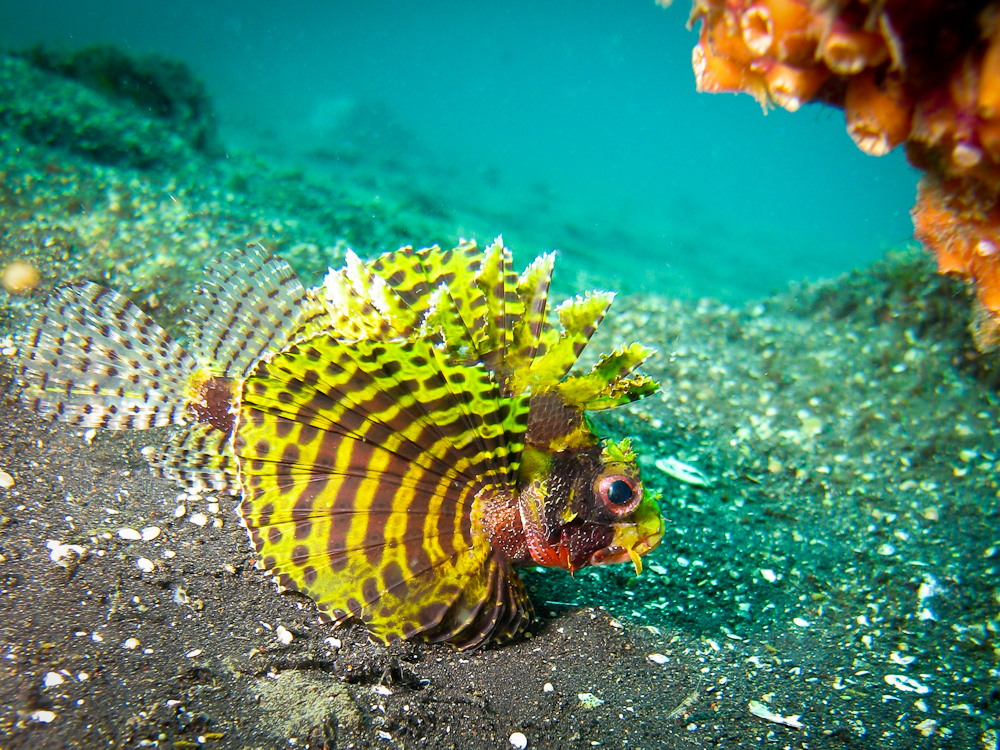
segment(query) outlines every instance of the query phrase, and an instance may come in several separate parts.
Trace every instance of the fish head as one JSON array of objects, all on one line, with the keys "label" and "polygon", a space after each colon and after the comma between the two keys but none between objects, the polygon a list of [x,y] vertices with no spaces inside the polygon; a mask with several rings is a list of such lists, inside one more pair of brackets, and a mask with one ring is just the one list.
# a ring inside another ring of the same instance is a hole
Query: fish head
[{"label": "fish head", "polygon": [[663,535],[663,523],[655,495],[644,488],[639,467],[629,441],[625,439],[619,443],[610,440],[560,451],[550,456],[546,472],[522,492],[520,502],[523,525],[529,553],[536,564],[567,569],[571,572],[587,566],[632,561],[638,574],[641,570],[641,557],[658,545]]}]

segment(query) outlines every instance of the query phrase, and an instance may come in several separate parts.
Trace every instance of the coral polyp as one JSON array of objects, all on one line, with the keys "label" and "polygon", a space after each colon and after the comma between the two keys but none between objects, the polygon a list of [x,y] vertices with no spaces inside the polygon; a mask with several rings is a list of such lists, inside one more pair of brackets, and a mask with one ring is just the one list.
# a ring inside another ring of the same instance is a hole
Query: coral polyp
[{"label": "coral polyp", "polygon": [[1000,2],[946,3],[939,0],[842,0],[694,0],[689,23],[701,22],[698,44],[692,54],[698,91],[748,93],[766,110],[776,106],[794,112],[807,102],[821,102],[844,109],[847,132],[859,149],[872,156],[882,156],[904,143],[909,161],[924,172],[913,213],[916,238],[937,257],[940,272],[961,274],[975,284],[978,308],[974,331],[979,348],[989,348],[1000,336],[1000,204]]}]

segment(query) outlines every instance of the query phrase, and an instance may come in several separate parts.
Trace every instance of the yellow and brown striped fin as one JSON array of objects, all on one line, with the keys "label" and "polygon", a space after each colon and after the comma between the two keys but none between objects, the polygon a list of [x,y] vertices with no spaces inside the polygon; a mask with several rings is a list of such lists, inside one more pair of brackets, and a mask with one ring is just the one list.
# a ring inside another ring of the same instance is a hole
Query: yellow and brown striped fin
[{"label": "yellow and brown striped fin", "polygon": [[305,289],[286,261],[270,256],[260,245],[249,245],[246,249],[226,253],[208,265],[205,279],[195,290],[195,303],[189,312],[188,331],[192,354],[211,374],[236,380],[243,379],[261,355],[279,350],[289,343],[329,327],[330,323],[325,307],[315,295]]},{"label": "yellow and brown striped fin", "polygon": [[386,338],[407,336],[412,332],[417,322],[417,316],[388,285],[384,278],[376,274],[352,251],[348,251],[345,266],[337,270],[331,269],[324,280],[324,296],[332,321],[329,329],[345,340],[359,340],[365,338]]},{"label": "yellow and brown striped fin", "polygon": [[516,289],[523,314],[514,324],[511,350],[504,363],[506,368],[515,370],[519,367],[529,367],[534,359],[544,352],[543,335],[552,332],[548,319],[548,296],[555,258],[555,253],[547,253],[537,258],[527,267],[518,280]]},{"label": "yellow and brown striped fin", "polygon": [[513,373],[514,393],[530,388],[538,392],[552,389],[569,373],[593,334],[603,319],[614,298],[614,293],[592,292],[565,301],[556,310],[562,331],[557,332],[551,328],[543,332],[544,350],[525,367],[517,368]]},{"label": "yellow and brown striped fin", "polygon": [[370,265],[372,272],[385,281],[406,306],[410,315],[428,331],[435,331],[442,336],[447,347],[452,351],[465,350],[469,359],[475,359],[486,352],[486,302],[482,293],[473,281],[481,263],[482,255],[474,242],[463,242],[453,249],[443,250],[436,245],[416,251],[410,246],[382,256]]},{"label": "yellow and brown striped fin", "polygon": [[459,364],[425,339],[343,342],[332,336],[320,336],[296,345],[260,366],[246,381],[235,448],[240,459],[244,498],[240,510],[260,559],[281,584],[314,598],[323,612],[338,621],[357,616],[383,641],[418,636],[470,646],[521,625],[527,616],[523,598],[512,595],[508,563],[495,557],[482,529],[473,522],[474,507],[483,493],[513,493],[527,421],[527,398],[503,398],[491,373],[479,364]]},{"label": "yellow and brown striped fin", "polygon": [[646,375],[627,377],[655,351],[638,343],[620,346],[614,353],[602,355],[588,374],[569,376],[555,387],[566,403],[588,410],[604,409],[634,401],[658,390],[659,384]]},{"label": "yellow and brown striped fin", "polygon": [[22,385],[21,401],[40,415],[88,428],[137,429],[183,423],[189,381],[198,363],[136,305],[121,294],[86,281],[58,288],[19,338],[19,378]]},{"label": "yellow and brown striped fin", "polygon": [[505,247],[501,236],[488,246],[483,256],[478,273],[475,278],[475,283],[483,293],[486,304],[486,331],[487,335],[486,348],[488,352],[496,352],[500,362],[508,357],[513,341],[514,326],[524,313],[524,306],[517,292],[518,275],[513,269],[511,251]]}]

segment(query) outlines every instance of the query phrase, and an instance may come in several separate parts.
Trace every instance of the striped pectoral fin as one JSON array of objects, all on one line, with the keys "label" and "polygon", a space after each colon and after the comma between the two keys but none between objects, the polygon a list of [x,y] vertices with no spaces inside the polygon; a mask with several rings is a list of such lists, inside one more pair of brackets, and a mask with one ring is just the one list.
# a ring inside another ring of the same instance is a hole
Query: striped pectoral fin
[{"label": "striped pectoral fin", "polygon": [[486,557],[475,545],[470,523],[473,487],[396,458],[387,450],[350,437],[328,433],[305,443],[301,431],[293,430],[285,441],[275,440],[276,424],[267,416],[249,422],[238,443],[245,496],[240,509],[255,548],[266,569],[284,586],[314,598],[322,612],[339,622],[355,616],[367,624],[373,635],[384,641],[419,636],[437,628],[476,577]]},{"label": "striped pectoral fin", "polygon": [[450,639],[464,621],[454,613],[465,610],[492,556],[488,545],[477,541],[472,522],[473,501],[484,486],[514,481],[527,420],[527,399],[499,399],[496,385],[480,366],[455,365],[440,351],[423,341],[345,343],[329,337],[321,337],[284,351],[254,373],[246,383],[234,447],[240,460],[244,499],[240,510],[262,562],[284,585],[303,591],[334,619],[361,618],[376,636],[385,640],[423,636]]},{"label": "striped pectoral fin", "polygon": [[20,400],[43,416],[81,426],[117,429],[138,429],[183,423],[188,389],[198,364],[158,325],[123,295],[87,281],[58,288],[19,339],[19,378],[24,387]]}]

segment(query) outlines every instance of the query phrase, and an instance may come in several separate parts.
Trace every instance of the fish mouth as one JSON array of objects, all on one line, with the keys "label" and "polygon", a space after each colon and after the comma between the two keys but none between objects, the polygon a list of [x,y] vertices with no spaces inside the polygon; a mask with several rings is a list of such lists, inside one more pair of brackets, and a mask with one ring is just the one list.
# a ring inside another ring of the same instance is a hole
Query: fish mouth
[{"label": "fish mouth", "polygon": [[662,525],[657,532],[637,540],[632,544],[626,546],[614,545],[604,548],[592,554],[588,563],[595,566],[622,563],[629,561],[633,563],[637,575],[641,573],[642,568],[641,557],[659,544],[663,536]]}]

